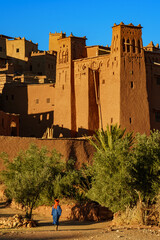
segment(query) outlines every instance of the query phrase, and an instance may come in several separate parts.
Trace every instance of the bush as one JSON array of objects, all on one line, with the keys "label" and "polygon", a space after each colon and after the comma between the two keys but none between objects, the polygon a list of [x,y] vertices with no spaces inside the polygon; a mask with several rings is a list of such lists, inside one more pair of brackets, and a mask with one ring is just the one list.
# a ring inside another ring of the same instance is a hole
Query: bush
[{"label": "bush", "polygon": [[63,164],[60,164],[60,155],[55,150],[51,153],[50,157],[48,156],[49,152],[45,148],[39,149],[35,145],[31,145],[29,149],[25,152],[21,151],[15,159],[11,163],[5,155],[2,156],[5,161],[6,170],[2,171],[1,175],[6,187],[6,193],[11,199],[15,199],[16,202],[21,204],[25,206],[26,212],[26,217],[31,218],[32,214],[32,210],[36,205],[41,193],[45,188],[51,184],[52,180],[56,178],[63,166]]}]

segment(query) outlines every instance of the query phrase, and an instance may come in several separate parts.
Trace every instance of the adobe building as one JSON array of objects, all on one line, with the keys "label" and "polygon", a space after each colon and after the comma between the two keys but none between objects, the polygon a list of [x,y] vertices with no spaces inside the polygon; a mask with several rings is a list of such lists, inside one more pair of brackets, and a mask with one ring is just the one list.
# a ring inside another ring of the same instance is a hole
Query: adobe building
[{"label": "adobe building", "polygon": [[142,29],[141,25],[135,26],[132,24],[126,25],[122,23],[118,25],[114,24],[112,31],[112,40],[111,47],[102,47],[100,46],[86,47],[86,37],[76,37],[71,34],[69,37],[62,33],[49,34],[49,50],[57,51],[56,81],[55,88],[54,137],[62,136],[64,137],[75,136],[82,136],[85,134],[91,134],[97,129],[105,128],[107,124],[117,124],[129,131],[144,133],[149,134],[151,129],[160,129],[160,50],[158,45],[143,47],[142,38]]},{"label": "adobe building", "polygon": [[51,128],[53,124],[54,110],[54,84],[35,84],[17,83],[13,82],[5,85],[3,89],[2,100],[2,107],[3,111],[17,115],[19,115],[19,136],[32,137],[42,138],[48,128]]},{"label": "adobe building", "polygon": [[12,37],[9,37],[1,34],[0,37],[0,68],[1,68],[5,67],[7,55],[6,52],[6,43],[7,39],[12,39]]},{"label": "adobe building", "polygon": [[[0,109],[3,111],[0,111],[0,134],[5,135],[12,135],[41,138],[53,125],[54,101],[54,85],[56,73],[56,51],[38,51],[38,44],[35,44],[31,41],[29,41],[24,38],[13,38],[2,35],[0,35]],[[17,117],[19,122],[15,124],[9,122],[11,117]],[[13,130],[12,124],[16,126],[17,131]]]},{"label": "adobe building", "polygon": [[122,22],[118,25],[114,24],[112,31],[112,39],[111,46],[86,46],[86,37],[77,37],[72,34],[67,37],[65,33],[49,33],[49,51],[38,51],[38,45],[21,38],[10,39],[3,36],[0,40],[0,49],[6,49],[6,54],[1,53],[0,60],[6,65],[0,68],[1,109],[6,113],[19,114],[20,123],[19,126],[19,132],[20,136],[34,137],[41,137],[45,135],[49,128],[53,131],[53,137],[77,137],[86,135],[91,135],[98,129],[105,129],[107,124],[117,124],[129,131],[144,133],[149,134],[152,129],[160,129],[160,53],[159,44],[155,45],[151,42],[148,46],[144,47],[142,40],[142,29],[141,25],[135,26],[132,24],[126,25]]},{"label": "adobe building", "polygon": [[31,53],[31,57],[29,58],[30,68],[31,73],[36,76],[46,76],[43,78],[47,80],[47,82],[51,82],[55,83],[56,79],[56,51],[39,51],[37,52],[33,52]]},{"label": "adobe building", "polygon": [[44,76],[45,82],[55,82],[56,68],[56,52],[54,51],[39,51],[38,48],[38,44],[33,43],[31,40],[27,40],[23,37],[24,38],[17,37],[19,38],[13,38],[2,35],[0,35],[0,72],[1,74],[5,74],[13,76],[13,78],[15,78],[22,75],[22,82],[24,78],[25,79],[29,79],[30,78],[29,82],[31,82],[35,83],[35,78],[37,78],[37,76]]}]

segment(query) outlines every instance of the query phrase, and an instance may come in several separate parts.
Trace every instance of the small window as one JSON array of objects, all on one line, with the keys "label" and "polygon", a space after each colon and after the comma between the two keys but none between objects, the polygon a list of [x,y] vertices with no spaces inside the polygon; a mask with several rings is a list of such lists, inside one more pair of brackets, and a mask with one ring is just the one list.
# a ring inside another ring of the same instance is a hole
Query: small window
[{"label": "small window", "polygon": [[4,129],[4,118],[2,118],[2,126]]},{"label": "small window", "polygon": [[0,52],[2,52],[2,47],[0,45]]},{"label": "small window", "polygon": [[157,78],[157,85],[160,85],[160,76],[158,77]]},{"label": "small window", "polygon": [[61,73],[59,73],[59,83],[61,80]]},{"label": "small window", "polygon": [[6,99],[8,102],[8,95],[6,95]]},{"label": "small window", "polygon": [[156,122],[160,122],[160,112],[155,112],[155,118]]},{"label": "small window", "polygon": [[133,81],[131,81],[131,88],[133,88]]},{"label": "small window", "polygon": [[123,52],[125,52],[125,39],[123,38],[122,42]]},{"label": "small window", "polygon": [[47,98],[46,101],[48,103],[50,103],[50,98]]},{"label": "small window", "polygon": [[17,54],[19,52],[19,48],[17,48],[16,50]]},{"label": "small window", "polygon": [[131,40],[127,39],[127,52],[130,52],[130,41]]},{"label": "small window", "polygon": [[140,39],[139,41],[138,39],[138,53],[142,53],[141,52]]},{"label": "small window", "polygon": [[105,80],[102,80],[102,84],[105,84]]},{"label": "small window", "polygon": [[132,43],[132,48],[134,54],[135,52],[135,40],[133,38]]},{"label": "small window", "polygon": [[39,99],[37,99],[35,100],[36,104],[39,104]]},{"label": "small window", "polygon": [[111,118],[111,123],[113,123],[113,118]]},{"label": "small window", "polygon": [[50,69],[50,64],[48,64],[48,68]]},{"label": "small window", "polygon": [[130,125],[132,123],[132,119],[130,117],[129,119]]},{"label": "small window", "polygon": [[48,120],[49,120],[49,116],[50,117],[48,112],[46,118]]}]

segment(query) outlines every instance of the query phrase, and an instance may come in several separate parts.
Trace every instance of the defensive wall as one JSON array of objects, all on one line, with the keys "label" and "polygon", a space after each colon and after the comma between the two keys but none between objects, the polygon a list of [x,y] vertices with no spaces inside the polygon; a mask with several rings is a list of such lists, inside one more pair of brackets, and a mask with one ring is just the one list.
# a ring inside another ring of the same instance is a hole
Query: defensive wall
[{"label": "defensive wall", "polygon": [[[83,138],[71,139],[60,139],[62,138],[56,139],[47,139],[27,138],[16,137],[4,136],[0,136],[0,143],[1,141],[0,148],[0,153],[5,152],[7,153],[10,160],[17,156],[18,153],[22,150],[27,150],[30,145],[31,144],[35,144],[40,148],[44,147],[45,146],[48,150],[52,151],[51,150],[55,149],[60,153],[62,154],[64,160],[66,160],[66,161],[71,158],[76,159],[76,167],[80,167],[83,163],[91,163],[94,151],[94,149],[87,140]],[[4,166],[3,161],[0,157],[0,170],[4,169]]]}]

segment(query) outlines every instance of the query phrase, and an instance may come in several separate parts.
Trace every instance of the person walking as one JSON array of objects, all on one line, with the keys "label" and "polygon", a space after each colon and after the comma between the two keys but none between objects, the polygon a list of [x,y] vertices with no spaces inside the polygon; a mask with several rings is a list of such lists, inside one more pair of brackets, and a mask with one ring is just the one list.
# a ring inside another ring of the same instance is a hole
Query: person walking
[{"label": "person walking", "polygon": [[59,200],[57,199],[54,200],[55,204],[52,206],[52,210],[51,214],[53,217],[53,225],[56,225],[56,232],[58,229],[59,223],[59,219],[61,215],[62,211],[62,210],[59,204]]}]

